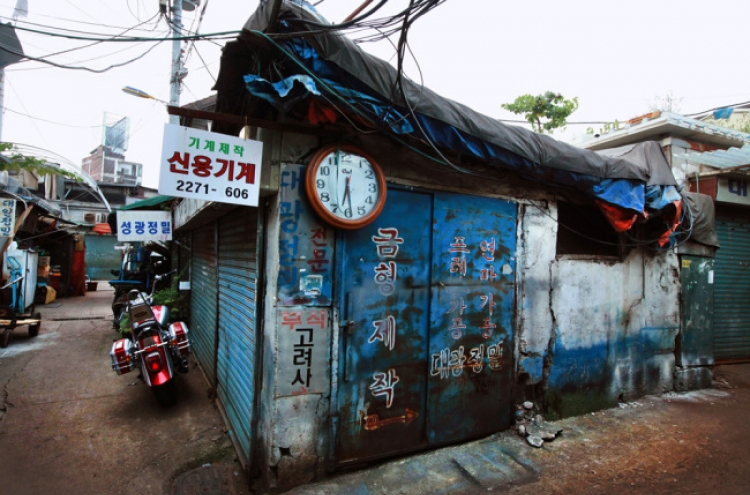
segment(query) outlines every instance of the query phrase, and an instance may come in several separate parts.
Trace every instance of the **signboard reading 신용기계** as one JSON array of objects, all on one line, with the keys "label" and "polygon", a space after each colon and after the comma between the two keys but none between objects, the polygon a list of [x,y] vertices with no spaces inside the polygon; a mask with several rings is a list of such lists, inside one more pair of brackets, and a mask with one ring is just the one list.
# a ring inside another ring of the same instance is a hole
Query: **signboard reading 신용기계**
[{"label": "signboard reading \uc2e0\uc6a9\uae30\uacc4", "polygon": [[262,142],[170,124],[165,124],[158,191],[162,194],[178,197],[251,206],[258,206],[262,151]]}]

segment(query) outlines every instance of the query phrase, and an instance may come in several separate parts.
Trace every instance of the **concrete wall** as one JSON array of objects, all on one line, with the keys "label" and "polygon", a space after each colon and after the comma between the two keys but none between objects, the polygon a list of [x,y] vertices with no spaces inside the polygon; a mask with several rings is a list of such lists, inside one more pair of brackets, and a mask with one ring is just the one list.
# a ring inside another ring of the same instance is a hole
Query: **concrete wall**
[{"label": "concrete wall", "polygon": [[[266,295],[265,304],[263,364],[264,376],[260,395],[259,441],[263,457],[261,469],[266,485],[280,492],[308,482],[325,473],[329,447],[331,385],[329,381],[324,392],[290,396],[281,394],[279,378],[287,374],[283,368],[289,364],[279,359],[280,334],[283,330],[279,315],[278,282],[280,263],[279,241],[281,234],[280,194],[267,197],[266,253],[265,288]],[[283,140],[277,137],[263,141],[269,149],[264,149],[264,164],[300,163],[300,156],[318,145],[316,138],[301,136],[285,135]],[[329,340],[328,347],[332,348],[335,337]],[[277,173],[276,180],[281,180]]]},{"label": "concrete wall", "polygon": [[537,398],[545,401],[550,417],[564,417],[602,409],[644,395],[672,390],[674,382],[674,341],[679,328],[679,307],[680,285],[678,258],[674,253],[657,254],[634,248],[624,260],[592,257],[555,256],[555,237],[556,227],[554,207],[530,207],[526,206],[519,230],[520,259],[523,272],[519,274],[518,337],[518,378],[525,386],[536,386]]}]

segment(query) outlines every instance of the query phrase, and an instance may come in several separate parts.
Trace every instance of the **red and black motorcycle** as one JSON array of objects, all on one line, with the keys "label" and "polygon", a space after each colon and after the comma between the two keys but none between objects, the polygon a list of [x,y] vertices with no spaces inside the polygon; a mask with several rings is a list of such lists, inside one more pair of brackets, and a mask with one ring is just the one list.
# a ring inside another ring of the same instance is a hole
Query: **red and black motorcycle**
[{"label": "red and black motorcycle", "polygon": [[[131,372],[137,368],[141,370],[138,378],[152,389],[159,404],[166,407],[176,403],[177,391],[175,384],[175,369],[186,374],[189,370],[188,356],[191,351],[187,325],[183,322],[169,323],[170,319],[169,308],[165,306],[153,305],[153,288],[151,295],[139,290],[132,290],[128,293],[126,309],[128,318],[128,336],[114,342],[110,354],[112,361],[112,368],[120,375]],[[172,275],[174,271],[167,274],[156,276],[155,282]]]}]

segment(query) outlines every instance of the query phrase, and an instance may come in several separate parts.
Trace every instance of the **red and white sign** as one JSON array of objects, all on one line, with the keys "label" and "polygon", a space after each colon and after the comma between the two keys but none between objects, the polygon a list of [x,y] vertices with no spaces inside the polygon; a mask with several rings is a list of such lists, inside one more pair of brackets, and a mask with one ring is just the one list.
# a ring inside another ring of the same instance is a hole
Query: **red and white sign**
[{"label": "red and white sign", "polygon": [[158,192],[162,194],[179,197],[250,206],[258,206],[262,153],[262,142],[251,140],[165,123]]}]

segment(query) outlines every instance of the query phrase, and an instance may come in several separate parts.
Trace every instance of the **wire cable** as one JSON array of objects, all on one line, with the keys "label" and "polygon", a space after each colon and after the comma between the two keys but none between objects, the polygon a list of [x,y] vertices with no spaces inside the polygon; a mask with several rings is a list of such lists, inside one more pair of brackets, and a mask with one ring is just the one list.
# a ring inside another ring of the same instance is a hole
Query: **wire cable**
[{"label": "wire cable", "polygon": [[100,69],[95,69],[82,66],[73,66],[57,63],[37,57],[34,57],[13,51],[2,46],[0,46],[0,50],[19,56],[23,57],[26,59],[56,67],[65,69],[82,70],[94,73],[103,73],[115,68],[121,67],[127,65],[143,58],[154,49],[162,43],[160,42],[155,44],[139,55],[129,60]]},{"label": "wire cable", "polygon": [[26,113],[16,111],[7,107],[2,107],[2,111],[7,111],[18,115],[26,117],[30,119],[47,123],[60,126],[72,128],[96,128],[101,127],[100,123],[99,125],[74,125],[45,119],[38,117],[33,116]]}]

